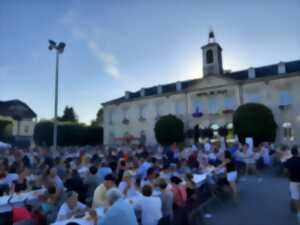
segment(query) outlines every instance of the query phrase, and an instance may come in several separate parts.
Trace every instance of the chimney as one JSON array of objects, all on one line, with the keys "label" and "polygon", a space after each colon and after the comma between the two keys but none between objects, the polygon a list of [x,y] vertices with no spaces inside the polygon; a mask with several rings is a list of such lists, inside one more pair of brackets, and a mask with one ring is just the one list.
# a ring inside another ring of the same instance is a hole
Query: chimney
[{"label": "chimney", "polygon": [[157,87],[157,92],[159,95],[162,94],[162,86],[160,85],[158,86]]},{"label": "chimney", "polygon": [[255,79],[256,77],[256,75],[255,68],[251,67],[248,69],[248,78],[251,79]]},{"label": "chimney", "polygon": [[278,74],[285,74],[286,72],[286,64],[283,62],[279,62],[278,67]]},{"label": "chimney", "polygon": [[182,82],[178,81],[176,83],[176,91],[181,91],[182,87],[181,83]]}]

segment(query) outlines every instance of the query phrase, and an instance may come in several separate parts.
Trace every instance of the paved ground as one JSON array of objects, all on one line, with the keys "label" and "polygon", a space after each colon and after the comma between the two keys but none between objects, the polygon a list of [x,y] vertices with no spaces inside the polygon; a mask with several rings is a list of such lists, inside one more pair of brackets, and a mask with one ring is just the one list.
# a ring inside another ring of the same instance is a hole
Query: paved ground
[{"label": "paved ground", "polygon": [[239,181],[240,196],[241,196],[240,202],[236,207],[232,202],[228,201],[224,203],[218,203],[214,204],[207,210],[214,216],[210,219],[204,219],[204,224],[207,225],[297,225],[296,215],[290,210],[289,205],[290,199],[288,189],[288,182],[285,178],[279,177],[269,172],[263,175],[263,181],[259,183],[257,177],[253,176],[248,176],[245,181]]}]

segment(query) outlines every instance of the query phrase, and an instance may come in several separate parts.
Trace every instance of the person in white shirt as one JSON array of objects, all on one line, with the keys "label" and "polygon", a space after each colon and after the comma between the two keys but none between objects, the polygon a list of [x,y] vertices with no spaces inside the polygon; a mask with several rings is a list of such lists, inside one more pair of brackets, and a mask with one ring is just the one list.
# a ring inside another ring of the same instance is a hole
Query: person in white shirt
[{"label": "person in white shirt", "polygon": [[130,197],[138,195],[138,191],[137,191],[133,177],[133,173],[130,171],[125,171],[123,177],[123,179],[118,186],[118,190],[126,197]]},{"label": "person in white shirt", "polygon": [[60,195],[62,194],[64,190],[64,186],[63,182],[57,174],[57,169],[53,167],[53,168],[50,169],[49,176],[51,180],[55,186],[57,191],[57,194]]},{"label": "person in white shirt", "polygon": [[141,217],[142,225],[157,225],[159,221],[162,217],[162,206],[161,199],[158,197],[153,197],[152,194],[152,189],[151,185],[144,185],[142,191],[143,196],[141,196],[135,205],[135,209],[141,211]]},{"label": "person in white shirt", "polygon": [[87,207],[83,204],[78,201],[78,194],[75,192],[72,191],[67,193],[67,200],[60,208],[57,217],[56,221],[60,221],[70,219],[73,217],[80,215],[84,215],[85,210],[87,210]]}]

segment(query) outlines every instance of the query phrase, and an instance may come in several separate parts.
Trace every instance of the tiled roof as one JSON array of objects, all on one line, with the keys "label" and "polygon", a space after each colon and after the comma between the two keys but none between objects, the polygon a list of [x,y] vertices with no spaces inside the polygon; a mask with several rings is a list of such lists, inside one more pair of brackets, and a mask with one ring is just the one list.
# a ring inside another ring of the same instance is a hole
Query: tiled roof
[{"label": "tiled roof", "polygon": [[9,101],[0,101],[0,115],[2,116],[6,116],[11,117],[15,119],[31,119],[37,117],[36,113],[26,104],[23,102],[19,100],[11,100]]},{"label": "tiled roof", "polygon": [[[273,76],[283,75],[278,73],[278,64],[273,64],[271,65],[254,68],[255,70],[256,78],[275,77]],[[249,79],[248,74],[248,68],[247,70],[243,70],[234,72],[226,73],[222,76],[225,78],[230,78],[236,80],[245,81]],[[119,98],[105,103],[103,104],[112,103],[118,103],[126,101],[128,101],[142,97],[140,91],[135,91],[137,92],[130,92],[129,95],[129,100],[124,97]],[[295,61],[287,62],[285,63],[286,69],[286,73],[300,72],[300,60]],[[162,89],[162,94],[171,93],[176,92],[176,82],[174,83],[167,84],[165,85],[161,85]],[[185,90],[196,83],[197,81],[201,80],[200,78],[198,79],[189,80],[183,81],[181,83],[181,90]],[[155,86],[147,88],[144,89],[145,93],[145,96],[153,96],[158,95],[158,86]]]}]

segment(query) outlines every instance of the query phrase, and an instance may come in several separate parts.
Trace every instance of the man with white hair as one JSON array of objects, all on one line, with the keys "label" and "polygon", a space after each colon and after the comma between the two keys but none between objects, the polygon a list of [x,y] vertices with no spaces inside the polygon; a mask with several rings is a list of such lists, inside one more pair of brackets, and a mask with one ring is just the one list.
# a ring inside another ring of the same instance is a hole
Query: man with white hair
[{"label": "man with white hair", "polygon": [[60,221],[69,219],[77,215],[84,215],[84,213],[87,209],[87,207],[85,205],[78,201],[78,195],[75,191],[71,191],[67,193],[67,200],[60,208],[57,217],[57,221]]},{"label": "man with white hair", "polygon": [[107,202],[110,207],[105,215],[101,220],[100,218],[100,224],[103,225],[138,225],[134,210],[132,206],[130,204],[128,200],[124,199],[120,191],[116,188],[111,188],[108,192],[107,190],[106,196]]}]

